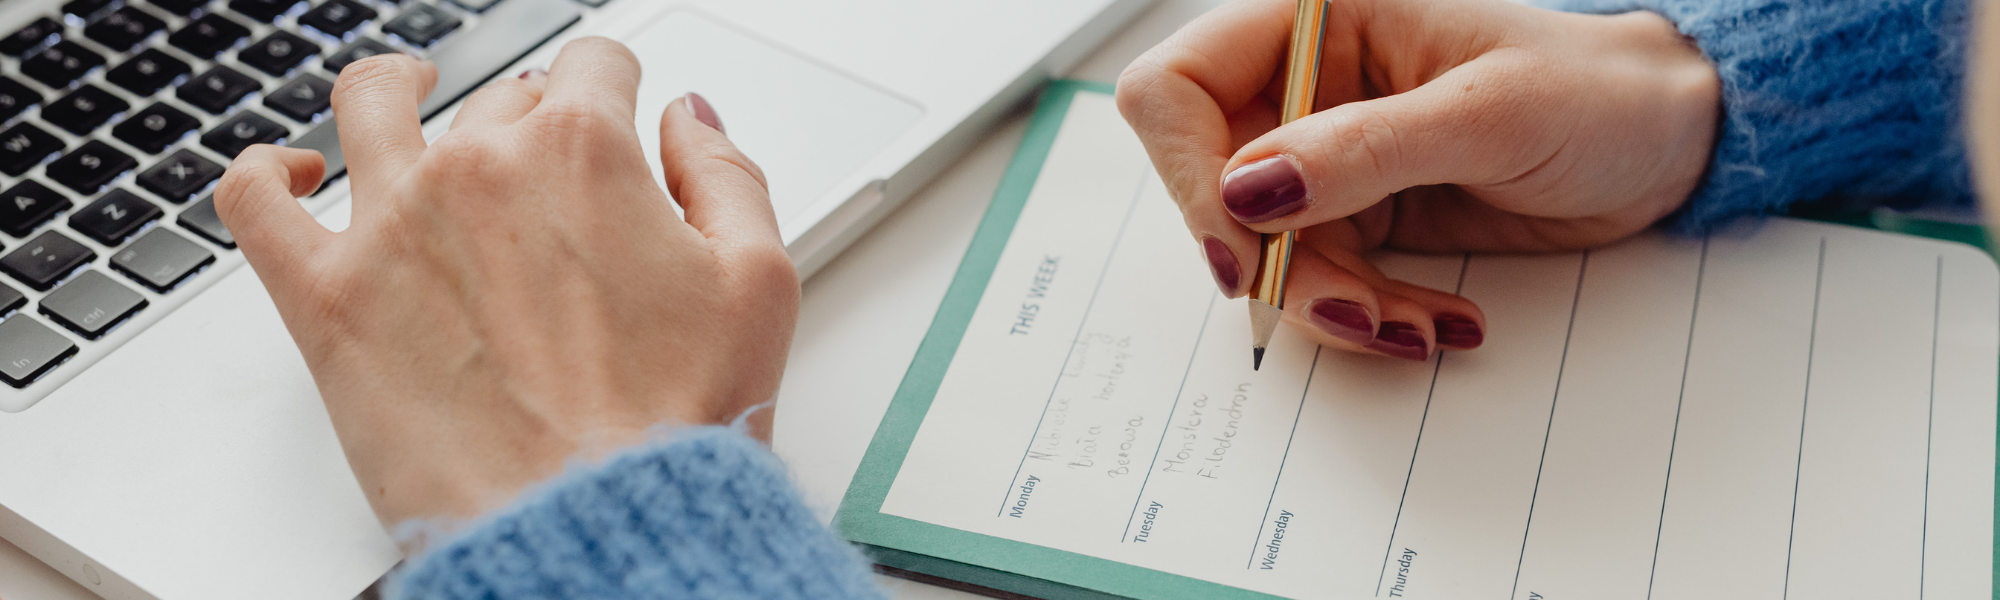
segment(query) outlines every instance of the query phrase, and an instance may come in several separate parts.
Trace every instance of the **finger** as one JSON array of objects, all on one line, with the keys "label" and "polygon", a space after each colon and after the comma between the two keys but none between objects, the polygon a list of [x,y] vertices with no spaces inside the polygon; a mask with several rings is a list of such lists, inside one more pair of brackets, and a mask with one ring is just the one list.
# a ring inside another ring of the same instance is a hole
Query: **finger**
[{"label": "finger", "polygon": [[691,93],[667,105],[661,120],[661,160],[669,193],[684,209],[686,221],[709,238],[735,247],[784,250],[763,172],[717,128],[703,121],[702,112],[719,125],[712,106],[698,113],[696,108],[708,105],[699,95]]},{"label": "finger", "polygon": [[1221,184],[1221,206],[1251,229],[1268,232],[1295,229],[1352,215],[1399,191],[1416,186],[1436,184],[1489,185],[1520,177],[1561,145],[1560,128],[1548,127],[1532,78],[1520,73],[1514,52],[1498,51],[1482,56],[1408,92],[1334,107],[1282,126],[1243,146],[1231,158]]},{"label": "finger", "polygon": [[620,43],[601,37],[586,37],[567,42],[548,70],[549,76],[543,96],[545,105],[570,110],[585,108],[592,110],[606,110],[626,121],[630,121],[635,116],[637,91],[640,78],[640,63],[630,50]]},{"label": "finger", "polygon": [[[1271,110],[1261,95],[1271,74],[1280,68],[1290,31],[1293,4],[1280,0],[1229,3],[1199,18],[1134,62],[1118,79],[1117,100],[1120,111],[1139,136],[1174,200],[1181,206],[1187,225],[1206,253],[1220,288],[1230,297],[1240,296],[1249,284],[1247,274],[1255,272],[1257,237],[1216,207],[1221,170],[1237,144],[1233,142],[1230,116]],[[1276,118],[1266,115],[1269,127]],[[1260,119],[1236,119],[1246,123]]]},{"label": "finger", "polygon": [[1298,239],[1302,249],[1294,252],[1309,252],[1325,259],[1353,274],[1380,294],[1396,296],[1413,302],[1421,308],[1425,316],[1420,319],[1430,323],[1434,334],[1431,339],[1440,346],[1462,349],[1475,348],[1482,344],[1485,325],[1483,311],[1471,300],[1452,293],[1421,286],[1387,277],[1357,250],[1367,244],[1360,239],[1361,233],[1350,227],[1337,227],[1343,224],[1351,224],[1352,218],[1301,231]]},{"label": "finger", "polygon": [[1424,306],[1408,298],[1377,288],[1376,292],[1381,312],[1380,320],[1374,340],[1367,345],[1368,350],[1393,357],[1419,361],[1428,360],[1433,349],[1434,327],[1430,314]]},{"label": "finger", "polygon": [[337,121],[342,152],[357,187],[371,187],[377,182],[395,178],[412,165],[426,148],[417,108],[436,83],[436,66],[402,54],[386,54],[366,58],[348,65],[340,74],[330,98]]},{"label": "finger", "polygon": [[280,286],[285,284],[285,275],[298,262],[314,255],[332,234],[315,220],[295,198],[312,193],[318,187],[325,169],[324,157],[314,151],[257,144],[245,150],[229,166],[216,189],[213,198],[218,216],[267,285]]},{"label": "finger", "polygon": [[515,78],[503,79],[482,87],[467,97],[454,117],[450,129],[455,131],[463,127],[493,127],[513,124],[533,110],[541,101],[548,77],[546,72],[535,68]]},{"label": "finger", "polygon": [[1377,293],[1367,282],[1350,271],[1335,264],[1310,248],[1296,247],[1289,266],[1284,304],[1287,319],[1299,324],[1320,344],[1352,351],[1363,351],[1374,341],[1382,313]]}]

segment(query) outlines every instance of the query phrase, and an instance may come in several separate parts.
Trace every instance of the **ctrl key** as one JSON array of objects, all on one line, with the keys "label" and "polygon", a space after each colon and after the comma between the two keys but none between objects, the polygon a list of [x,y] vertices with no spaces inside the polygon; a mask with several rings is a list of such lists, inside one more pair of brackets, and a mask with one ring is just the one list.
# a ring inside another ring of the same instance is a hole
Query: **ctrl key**
[{"label": "ctrl key", "polygon": [[15,388],[24,388],[79,351],[77,346],[68,339],[24,314],[19,314],[0,322],[0,380]]},{"label": "ctrl key", "polygon": [[98,339],[116,325],[149,304],[144,297],[96,270],[83,272],[41,300],[40,312],[87,339]]}]

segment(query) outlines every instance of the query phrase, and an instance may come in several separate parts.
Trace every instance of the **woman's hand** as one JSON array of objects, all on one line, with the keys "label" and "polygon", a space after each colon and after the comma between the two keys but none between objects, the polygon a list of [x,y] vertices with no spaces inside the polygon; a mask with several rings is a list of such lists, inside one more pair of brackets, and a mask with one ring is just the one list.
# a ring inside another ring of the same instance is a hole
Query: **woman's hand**
[{"label": "woman's hand", "polygon": [[[215,194],[218,211],[267,288],[314,375],[352,467],[381,520],[390,525],[412,517],[469,517],[507,503],[521,488],[558,472],[566,459],[639,441],[654,423],[723,423],[775,394],[794,324],[800,287],[782,244],[761,171],[729,142],[709,106],[693,94],[668,106],[659,131],[668,190],[655,185],[633,125],[640,64],[624,46],[598,37],[567,44],[548,71],[486,86],[469,97],[444,136],[426,147],[416,109],[437,77],[434,67],[402,55],[369,58],[344,69],[332,97],[352,182],[353,224],[340,234],[323,229],[293,198],[313,191],[325,166],[316,152],[255,146],[233,162]],[[687,215],[684,222],[669,204],[677,200]]]},{"label": "woman's hand", "polygon": [[1496,0],[1330,0],[1315,114],[1277,128],[1295,0],[1239,0],[1202,17],[1128,67],[1118,83],[1118,106],[1142,139],[1225,293],[1233,297],[1247,292],[1259,258],[1258,232],[1300,231],[1286,290],[1286,316],[1326,345],[1423,360],[1437,347],[1473,348],[1483,341],[1484,321],[1478,308],[1465,298],[1385,278],[1360,253],[1378,247],[1423,251],[1550,251],[1601,245],[1639,232],[1676,208],[1693,192],[1710,157],[1718,124],[1720,83],[1711,64],[1664,19],[1652,13],[1594,16],[1550,12]]}]

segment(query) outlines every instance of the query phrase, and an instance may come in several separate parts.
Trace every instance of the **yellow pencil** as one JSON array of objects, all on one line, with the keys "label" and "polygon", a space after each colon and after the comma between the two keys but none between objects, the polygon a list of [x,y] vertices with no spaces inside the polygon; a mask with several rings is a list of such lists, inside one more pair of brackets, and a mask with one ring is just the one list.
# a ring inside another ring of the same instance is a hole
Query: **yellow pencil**
[{"label": "yellow pencil", "polygon": [[[1299,0],[1289,56],[1285,92],[1280,110],[1281,126],[1313,113],[1317,85],[1322,37],[1327,10],[1326,0]],[[1262,235],[1262,253],[1250,293],[1249,309],[1253,332],[1253,369],[1259,369],[1266,349],[1282,317],[1286,281],[1293,244],[1296,240],[1296,231]]]}]

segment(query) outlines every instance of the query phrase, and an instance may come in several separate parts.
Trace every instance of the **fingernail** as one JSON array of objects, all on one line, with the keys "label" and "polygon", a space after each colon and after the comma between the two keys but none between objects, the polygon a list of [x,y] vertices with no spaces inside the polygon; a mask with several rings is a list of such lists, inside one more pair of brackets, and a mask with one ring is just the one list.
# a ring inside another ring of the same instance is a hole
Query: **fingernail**
[{"label": "fingernail", "polygon": [[698,93],[690,92],[685,95],[686,105],[696,119],[718,131],[726,134],[726,130],[712,106]]},{"label": "fingernail", "polygon": [[1225,295],[1232,295],[1240,283],[1240,267],[1236,256],[1228,246],[1217,238],[1211,236],[1203,238],[1202,242],[1204,254],[1210,264],[1211,272],[1217,284]]},{"label": "fingernail", "polygon": [[1403,322],[1382,322],[1374,340],[1366,347],[1394,357],[1420,361],[1429,359],[1429,349],[1420,331],[1414,324]]},{"label": "fingernail", "polygon": [[1222,188],[1223,201],[1226,207],[1239,222],[1249,223],[1266,221],[1297,213],[1306,205],[1306,189],[1297,166],[1286,157],[1279,155],[1241,166],[1225,176]]},{"label": "fingernail", "polygon": [[1433,318],[1438,345],[1462,348],[1475,348],[1483,343],[1484,332],[1475,321],[1465,317],[1454,315],[1444,315]]},{"label": "fingernail", "polygon": [[530,68],[520,73],[518,77],[523,80],[547,76],[547,71],[540,68]]},{"label": "fingernail", "polygon": [[1308,320],[1317,327],[1336,337],[1359,344],[1369,344],[1375,337],[1375,327],[1366,307],[1356,302],[1330,298],[1314,300],[1307,308]]}]

